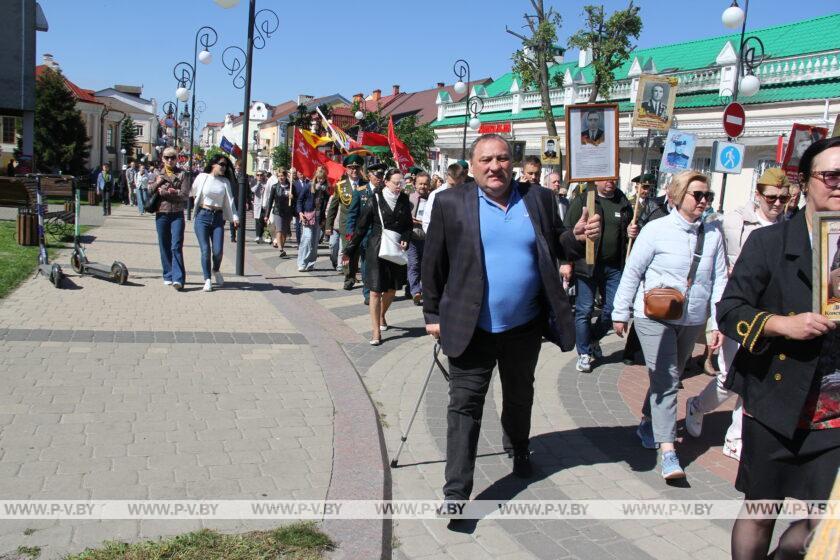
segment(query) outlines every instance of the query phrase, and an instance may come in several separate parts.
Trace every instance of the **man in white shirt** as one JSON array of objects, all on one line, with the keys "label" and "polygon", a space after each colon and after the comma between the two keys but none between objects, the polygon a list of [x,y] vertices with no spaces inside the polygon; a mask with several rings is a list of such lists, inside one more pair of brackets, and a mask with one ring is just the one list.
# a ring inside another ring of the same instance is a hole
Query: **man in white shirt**
[{"label": "man in white shirt", "polygon": [[460,165],[456,163],[450,165],[447,169],[447,173],[446,182],[430,194],[425,206],[422,219],[422,228],[425,234],[428,230],[433,206],[436,194],[444,191],[450,188],[458,186],[464,183],[467,175],[467,170]]}]

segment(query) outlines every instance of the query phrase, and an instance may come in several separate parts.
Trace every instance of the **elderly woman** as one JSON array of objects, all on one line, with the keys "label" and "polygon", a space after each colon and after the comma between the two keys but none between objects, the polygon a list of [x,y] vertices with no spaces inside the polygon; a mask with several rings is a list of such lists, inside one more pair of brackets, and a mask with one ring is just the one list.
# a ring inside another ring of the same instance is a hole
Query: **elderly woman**
[{"label": "elderly woman", "polygon": [[[748,237],[756,230],[783,220],[786,206],[790,199],[789,189],[790,184],[783,170],[778,168],[772,168],[765,171],[758,180],[754,199],[742,207],[725,214],[723,220],[723,228],[728,270],[732,270]],[[732,394],[725,386],[727,372],[739,347],[738,341],[725,336],[720,351],[720,370],[715,377],[697,397],[689,398],[686,402],[686,429],[691,436],[700,437],[702,429],[703,415],[714,410],[729,398]],[[725,437],[723,452],[726,456],[738,460],[741,452],[741,423],[742,412],[741,401],[739,398],[732,413],[732,420]]]},{"label": "elderly woman", "polygon": [[[686,362],[700,333],[704,331],[709,314],[710,303],[718,301],[726,284],[726,267],[723,237],[717,222],[704,223],[701,216],[714,199],[706,175],[693,171],[685,171],[675,176],[668,188],[669,197],[675,208],[669,215],[649,223],[641,231],[626,263],[614,302],[612,317],[615,333],[622,337],[626,331],[632,308],[635,326],[642,348],[649,376],[649,387],[642,411],[643,417],[637,431],[644,448],[660,448],[661,475],[667,480],[685,477],[675,449],[678,384]],[[682,304],[671,305],[672,314],[655,310],[652,301],[646,303],[648,292],[657,288],[670,288],[674,301],[683,298]],[[721,336],[713,323],[712,348],[720,347]]]},{"label": "elderly woman", "polygon": [[381,332],[388,328],[385,316],[387,311],[395,296],[396,290],[406,284],[406,264],[398,264],[379,257],[381,244],[388,241],[383,241],[383,229],[398,233],[400,239],[399,243],[403,251],[407,249],[413,226],[410,200],[403,190],[402,175],[398,169],[390,168],[384,174],[385,184],[383,188],[376,190],[363,209],[350,241],[344,251],[344,260],[349,262],[349,256],[355,253],[364,238],[368,234],[364,283],[370,290],[370,312],[372,327],[372,337],[369,343],[374,346],[381,344]]},{"label": "elderly woman", "polygon": [[[811,234],[814,212],[840,210],[840,137],[817,141],[806,150],[799,161],[799,179],[807,198],[805,208],[790,220],[752,232],[732,270],[726,290],[717,306],[717,317],[723,333],[741,343],[727,378],[727,387],[743,398],[742,452],[735,486],[749,500],[828,500],[840,463],[840,329],[829,318],[812,312],[813,292]],[[731,556],[736,560],[767,558],[775,520],[739,518],[733,527]],[[808,536],[819,521],[813,518],[795,522],[781,535],[774,558],[802,558]]]},{"label": "elderly woman", "polygon": [[224,282],[220,267],[223,256],[225,221],[229,221],[238,229],[239,218],[236,212],[232,190],[235,184],[235,177],[229,158],[222,154],[217,154],[210,159],[203,172],[195,178],[190,196],[194,197],[196,210],[194,222],[194,228],[201,252],[201,262],[204,279],[204,292],[212,291],[211,271],[217,286],[222,286]]},{"label": "elderly woman", "polygon": [[162,152],[163,168],[149,188],[151,197],[157,195],[159,201],[155,212],[155,216],[162,267],[164,284],[173,286],[178,291],[182,290],[185,282],[185,272],[183,256],[183,241],[185,225],[184,214],[190,191],[190,183],[185,172],[177,166],[177,151],[169,146]]}]

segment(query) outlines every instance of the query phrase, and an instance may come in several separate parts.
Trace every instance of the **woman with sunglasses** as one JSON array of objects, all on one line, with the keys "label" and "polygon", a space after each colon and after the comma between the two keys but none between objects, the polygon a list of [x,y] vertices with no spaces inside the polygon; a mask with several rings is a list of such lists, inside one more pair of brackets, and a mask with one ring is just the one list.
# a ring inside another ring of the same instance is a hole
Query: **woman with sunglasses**
[{"label": "woman with sunglasses", "polygon": [[[763,173],[757,183],[754,199],[742,207],[725,214],[723,220],[723,229],[728,268],[730,272],[736,262],[747,239],[755,230],[778,222],[784,219],[785,209],[790,199],[790,182],[781,168],[770,168]],[[725,388],[727,373],[739,348],[738,341],[725,336],[720,350],[719,369],[715,379],[711,380],[698,396],[690,398],[686,401],[686,430],[692,437],[700,437],[702,430],[703,415],[712,411],[725,402],[733,393]],[[742,446],[741,435],[742,413],[742,404],[739,398],[732,413],[731,423],[726,433],[723,454],[739,461]]]},{"label": "woman with sunglasses", "polygon": [[[717,306],[717,317],[723,333],[742,344],[727,377],[727,387],[743,398],[742,452],[735,485],[747,501],[796,499],[805,501],[828,500],[840,463],[840,328],[828,318],[813,312],[813,285],[811,233],[815,212],[840,211],[840,137],[816,141],[800,157],[798,178],[806,197],[806,206],[791,219],[751,233],[732,271],[722,299]],[[776,518],[752,519],[738,518],[733,527],[731,554],[734,560],[767,558]],[[780,537],[773,558],[802,558],[807,540],[820,519],[810,518],[792,523]]]},{"label": "woman with sunglasses", "polygon": [[223,254],[225,230],[225,222],[230,221],[236,229],[239,223],[239,218],[236,212],[232,190],[236,182],[235,173],[227,156],[218,153],[210,159],[203,171],[195,178],[190,196],[195,200],[194,230],[201,250],[201,263],[204,279],[203,291],[208,292],[212,291],[211,271],[217,286],[222,286],[224,282],[220,269]]},{"label": "woman with sunglasses", "polygon": [[299,272],[313,271],[317,258],[317,254],[321,231],[321,225],[324,220],[329,195],[328,190],[327,171],[324,166],[319,166],[316,170],[313,178],[308,188],[302,190],[295,205],[298,218],[302,226],[302,232],[299,244],[297,263]]},{"label": "woman with sunglasses", "polygon": [[407,249],[413,226],[411,211],[411,204],[407,195],[403,191],[402,175],[398,169],[390,168],[384,173],[385,187],[376,190],[364,207],[353,231],[353,236],[345,248],[343,262],[348,262],[351,255],[355,253],[367,235],[366,264],[364,278],[365,285],[370,291],[370,300],[369,304],[372,327],[371,345],[376,346],[381,345],[381,331],[387,330],[386,313],[395,296],[396,290],[407,283],[407,267],[379,257],[384,229],[399,233],[402,250]]},{"label": "woman with sunglasses", "polygon": [[[711,303],[719,301],[726,283],[726,265],[723,238],[718,222],[705,223],[701,218],[714,199],[706,175],[693,171],[685,171],[676,175],[668,187],[668,195],[675,208],[669,215],[649,223],[641,231],[627,260],[615,298],[612,319],[616,334],[623,336],[632,313],[648,371],[649,379],[648,393],[642,408],[642,419],[636,432],[644,448],[660,449],[661,475],[667,480],[686,477],[675,449],[678,387],[683,370],[698,337],[705,329]],[[655,288],[672,288],[684,296],[680,317],[669,320],[650,318],[646,315],[645,293]],[[713,320],[711,349],[720,347],[722,336]]]},{"label": "woman with sunglasses", "polygon": [[274,238],[273,246],[280,249],[280,257],[287,256],[285,249],[287,239],[291,232],[292,209],[291,205],[292,195],[292,189],[288,172],[285,167],[279,167],[268,184],[270,189],[266,210],[266,220],[273,229]]},{"label": "woman with sunglasses", "polygon": [[184,216],[190,189],[190,183],[186,178],[186,173],[177,166],[177,153],[174,148],[168,147],[162,151],[163,167],[149,188],[149,196],[159,195],[159,203],[155,211],[155,216],[162,267],[164,284],[173,286],[178,291],[182,290],[185,282],[185,272],[183,256],[183,241],[185,225]]}]

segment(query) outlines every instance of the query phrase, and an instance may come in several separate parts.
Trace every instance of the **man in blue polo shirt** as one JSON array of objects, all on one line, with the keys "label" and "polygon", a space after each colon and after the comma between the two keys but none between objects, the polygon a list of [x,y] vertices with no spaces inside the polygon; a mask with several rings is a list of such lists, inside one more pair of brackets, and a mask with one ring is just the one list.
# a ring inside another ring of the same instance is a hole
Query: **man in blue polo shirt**
[{"label": "man in blue polo shirt", "polygon": [[572,230],[563,228],[552,192],[537,185],[512,181],[511,145],[500,135],[490,134],[479,137],[470,148],[470,165],[476,181],[440,193],[434,205],[426,237],[422,267],[423,306],[427,332],[439,340],[444,354],[449,357],[450,379],[444,495],[447,502],[466,500],[470,498],[483,405],[493,369],[498,365],[502,389],[502,408],[503,445],[513,459],[513,474],[525,478],[532,476],[529,442],[534,373],[544,335],[567,351],[574,347],[574,319],[559,276],[559,260],[579,257],[585,253],[584,239],[599,237],[600,217],[583,214]]}]

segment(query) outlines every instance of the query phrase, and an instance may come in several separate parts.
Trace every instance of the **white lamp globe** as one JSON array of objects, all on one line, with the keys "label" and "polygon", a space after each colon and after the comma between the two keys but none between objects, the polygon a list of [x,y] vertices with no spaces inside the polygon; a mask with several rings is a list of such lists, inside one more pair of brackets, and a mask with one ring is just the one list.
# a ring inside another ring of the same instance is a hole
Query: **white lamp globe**
[{"label": "white lamp globe", "polygon": [[231,8],[235,6],[239,3],[239,0],[214,0],[216,4],[223,8],[227,9]]},{"label": "white lamp globe", "polygon": [[121,154],[125,155],[126,154],[126,150],[123,148],[120,150]]},{"label": "white lamp globe", "polygon": [[364,118],[364,114],[361,110],[357,110],[354,115],[357,120],[361,120]]},{"label": "white lamp globe", "polygon": [[469,127],[473,130],[475,131],[479,129],[481,124],[480,120],[476,117],[474,117],[470,119],[469,123]]},{"label": "white lamp globe", "polygon": [[456,93],[461,94],[465,93],[467,88],[465,83],[460,80],[454,84],[454,89]]},{"label": "white lamp globe", "polygon": [[724,26],[731,29],[736,29],[742,26],[745,18],[745,13],[739,6],[733,5],[726,9],[722,14],[721,20]]},{"label": "white lamp globe", "polygon": [[182,102],[186,102],[189,98],[189,91],[186,87],[180,87],[176,90],[175,94],[178,99]]},{"label": "white lamp globe", "polygon": [[751,74],[744,76],[740,82],[739,91],[741,94],[747,97],[750,97],[754,95],[759,91],[760,87],[760,80],[755,76]]},{"label": "white lamp globe", "polygon": [[213,57],[211,52],[207,50],[202,50],[198,55],[198,59],[201,63],[206,64],[211,64]]}]

